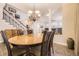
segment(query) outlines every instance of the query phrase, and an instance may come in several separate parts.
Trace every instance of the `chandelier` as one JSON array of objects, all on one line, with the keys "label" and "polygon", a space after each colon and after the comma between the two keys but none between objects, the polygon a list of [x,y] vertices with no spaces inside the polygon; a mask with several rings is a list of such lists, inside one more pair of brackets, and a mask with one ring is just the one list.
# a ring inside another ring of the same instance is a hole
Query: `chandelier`
[{"label": "chandelier", "polygon": [[35,3],[33,6],[33,10],[29,10],[28,13],[30,14],[29,18],[30,20],[35,22],[35,21],[39,19],[41,15],[40,16],[40,11],[35,9]]}]

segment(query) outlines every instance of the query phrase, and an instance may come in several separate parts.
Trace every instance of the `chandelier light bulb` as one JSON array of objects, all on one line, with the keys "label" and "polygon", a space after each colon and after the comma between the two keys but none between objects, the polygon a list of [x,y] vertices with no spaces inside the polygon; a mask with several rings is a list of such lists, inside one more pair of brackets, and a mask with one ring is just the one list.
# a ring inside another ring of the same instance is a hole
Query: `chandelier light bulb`
[{"label": "chandelier light bulb", "polygon": [[41,12],[37,10],[36,9],[35,13],[38,14]]},{"label": "chandelier light bulb", "polygon": [[30,10],[27,12],[30,14],[34,13]]},{"label": "chandelier light bulb", "polygon": [[42,15],[38,14],[39,17]]}]

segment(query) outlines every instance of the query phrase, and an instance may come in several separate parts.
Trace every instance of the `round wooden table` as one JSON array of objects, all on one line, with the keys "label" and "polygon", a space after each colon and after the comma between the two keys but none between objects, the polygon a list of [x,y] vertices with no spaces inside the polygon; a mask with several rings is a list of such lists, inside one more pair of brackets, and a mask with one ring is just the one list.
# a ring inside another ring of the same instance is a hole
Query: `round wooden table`
[{"label": "round wooden table", "polygon": [[29,34],[27,35],[22,35],[13,37],[8,40],[9,42],[10,43],[16,45],[36,45],[42,43],[42,36],[44,35],[40,34],[35,35]]},{"label": "round wooden table", "polygon": [[[33,46],[38,46],[38,45],[41,45],[42,42],[42,37],[43,35],[42,34],[37,34],[37,35],[29,34],[29,35],[20,35],[20,36],[16,36],[9,39],[8,41],[9,41],[9,43],[11,43],[12,45],[22,46],[20,48],[23,48],[26,49],[26,52],[27,52],[26,55],[32,55],[32,56],[35,56],[35,54],[31,51],[31,49]],[[27,48],[28,48],[28,51],[27,51]],[[28,52],[29,51],[29,52]]]}]

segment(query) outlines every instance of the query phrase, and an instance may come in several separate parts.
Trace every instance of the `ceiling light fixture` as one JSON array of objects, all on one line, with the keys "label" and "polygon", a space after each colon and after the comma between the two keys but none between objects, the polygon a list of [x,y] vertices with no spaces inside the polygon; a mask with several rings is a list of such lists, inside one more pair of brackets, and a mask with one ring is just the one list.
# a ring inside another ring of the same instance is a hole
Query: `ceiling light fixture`
[{"label": "ceiling light fixture", "polygon": [[30,10],[27,12],[30,14],[29,19],[33,21],[35,21],[39,19],[41,15],[39,10],[36,10],[35,4],[33,4],[33,10],[32,11]]}]

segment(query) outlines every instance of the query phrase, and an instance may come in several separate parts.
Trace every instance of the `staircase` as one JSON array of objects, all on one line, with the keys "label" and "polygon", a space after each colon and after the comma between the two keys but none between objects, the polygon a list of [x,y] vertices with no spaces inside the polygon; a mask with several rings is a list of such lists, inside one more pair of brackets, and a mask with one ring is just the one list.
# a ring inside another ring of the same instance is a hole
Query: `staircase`
[{"label": "staircase", "polygon": [[10,29],[16,29],[16,27],[14,27],[14,26],[9,24],[9,23],[4,20],[0,20],[0,32],[1,30]]},{"label": "staircase", "polygon": [[[10,5],[7,4],[5,4],[4,8],[3,8],[3,18],[6,22],[8,22],[10,25],[12,25],[18,29],[26,30],[26,26],[18,19],[18,15],[20,19],[20,16],[17,14],[17,9]],[[15,16],[17,16],[15,17]],[[16,17],[17,17],[17,18]]]}]

